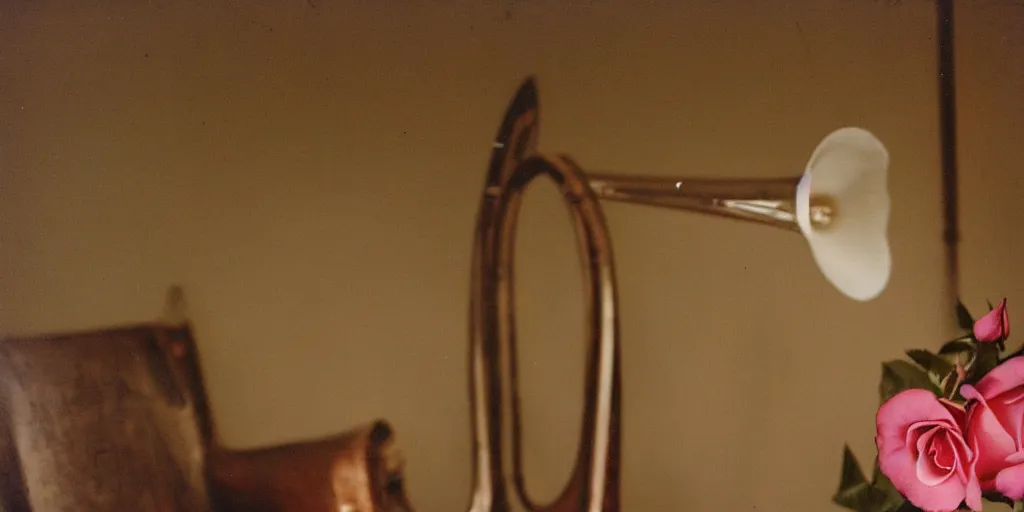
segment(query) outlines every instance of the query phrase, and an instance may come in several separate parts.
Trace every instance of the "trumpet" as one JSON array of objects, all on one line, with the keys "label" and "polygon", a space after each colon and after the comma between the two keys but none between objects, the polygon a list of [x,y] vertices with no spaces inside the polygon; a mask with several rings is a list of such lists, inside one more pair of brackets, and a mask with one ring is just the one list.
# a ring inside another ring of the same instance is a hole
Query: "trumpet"
[{"label": "trumpet", "polygon": [[[675,209],[762,224],[803,235],[823,276],[839,291],[855,301],[873,300],[886,288],[892,268],[887,235],[890,203],[887,187],[888,151],[868,130],[852,127],[837,129],[819,142],[801,174],[773,179],[670,178],[583,171],[570,157],[544,155],[537,151],[539,119],[538,92],[533,77],[524,80],[508,107],[494,143],[475,225],[470,288],[470,385],[473,444],[473,485],[468,512],[501,512],[524,509],[533,512],[617,512],[620,507],[621,391],[618,299],[611,240],[600,202],[604,200]],[[517,384],[513,254],[517,217],[525,187],[541,174],[557,183],[572,218],[585,277],[583,281],[586,321],[585,395],[579,444],[573,470],[565,487],[553,502],[539,505],[526,493],[522,468],[520,411]]]}]

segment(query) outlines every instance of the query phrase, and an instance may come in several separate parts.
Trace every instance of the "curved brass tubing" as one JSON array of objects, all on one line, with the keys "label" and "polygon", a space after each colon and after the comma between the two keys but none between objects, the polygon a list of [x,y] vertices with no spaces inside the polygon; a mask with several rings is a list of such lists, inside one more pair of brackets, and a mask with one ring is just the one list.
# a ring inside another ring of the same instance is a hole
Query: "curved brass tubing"
[{"label": "curved brass tubing", "polygon": [[[617,301],[611,242],[600,201],[608,200],[705,214],[780,228],[794,234],[812,228],[818,232],[843,226],[835,220],[842,207],[828,194],[811,192],[809,170],[791,177],[765,179],[673,177],[583,172],[570,158],[545,156],[537,152],[539,113],[536,87],[532,78],[525,81],[508,108],[494,145],[475,227],[471,282],[470,329],[471,406],[473,427],[473,490],[470,512],[500,512],[523,509],[534,512],[615,512],[619,510],[621,398]],[[516,340],[514,310],[513,259],[517,217],[525,187],[541,174],[550,177],[559,186],[575,226],[584,273],[587,355],[582,429],[574,471],[559,497],[552,504],[538,505],[528,497],[523,482],[516,366]],[[870,135],[844,133],[842,142],[826,138],[832,161],[815,176],[857,175],[866,171],[880,176],[886,171],[873,161],[888,157]]]},{"label": "curved brass tubing", "polygon": [[[611,246],[605,220],[597,198],[582,171],[568,157],[545,157],[534,153],[536,142],[536,93],[531,80],[525,84],[513,102],[498,137],[477,220],[473,254],[471,288],[471,386],[474,445],[474,487],[470,512],[493,512],[525,509],[536,512],[613,512],[619,509],[620,382],[617,301]],[[584,283],[587,306],[587,344],[585,396],[581,437],[574,469],[566,487],[553,503],[540,506],[528,497],[523,482],[516,366],[516,340],[514,310],[513,259],[517,217],[524,188],[535,178],[544,174],[555,181],[566,200],[577,234],[585,276]]]}]

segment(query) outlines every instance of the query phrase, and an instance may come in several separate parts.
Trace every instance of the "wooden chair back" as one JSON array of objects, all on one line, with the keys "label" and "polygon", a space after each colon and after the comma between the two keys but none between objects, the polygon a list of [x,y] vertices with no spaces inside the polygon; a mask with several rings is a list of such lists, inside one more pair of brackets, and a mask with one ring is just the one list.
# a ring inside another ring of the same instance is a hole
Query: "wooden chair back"
[{"label": "wooden chair back", "polygon": [[2,467],[2,505],[4,511],[74,511],[205,512],[213,510],[206,483],[205,456],[213,434],[192,336],[187,328],[161,325],[141,325],[109,330],[5,339],[0,345],[0,455]]}]

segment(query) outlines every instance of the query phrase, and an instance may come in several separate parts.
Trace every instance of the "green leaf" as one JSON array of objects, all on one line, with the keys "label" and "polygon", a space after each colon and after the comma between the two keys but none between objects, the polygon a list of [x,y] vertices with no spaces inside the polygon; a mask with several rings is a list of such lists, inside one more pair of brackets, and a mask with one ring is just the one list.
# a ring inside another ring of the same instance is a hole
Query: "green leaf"
[{"label": "green leaf", "polygon": [[882,380],[879,385],[880,400],[883,404],[898,393],[910,389],[926,389],[940,396],[941,391],[931,380],[926,372],[908,362],[901,360],[894,360],[882,364]]},{"label": "green leaf", "polygon": [[872,486],[865,478],[858,462],[848,446],[844,446],[843,467],[839,488],[833,496],[832,501],[838,505],[857,512],[884,512],[882,506],[887,500],[886,493]]},{"label": "green leaf", "polygon": [[840,486],[840,491],[858,486],[867,483],[858,461],[848,445],[844,445],[843,458],[843,465]]},{"label": "green leaf", "polygon": [[960,327],[964,329],[973,329],[974,320],[964,304],[958,299],[956,310],[957,320]]},{"label": "green leaf", "polygon": [[946,355],[972,351],[974,350],[975,344],[971,342],[965,337],[945,343],[940,349],[938,354]]},{"label": "green leaf", "polygon": [[942,396],[950,399],[956,402],[958,402],[956,395],[959,387],[962,383],[956,373],[953,373],[946,377],[940,384],[942,391]]},{"label": "green leaf", "polygon": [[1000,363],[1000,348],[994,343],[979,343],[977,347],[976,354],[970,370],[970,375],[967,380],[968,383],[974,384]]},{"label": "green leaf", "polygon": [[995,492],[983,492],[982,496],[984,500],[994,503],[1001,503],[1006,505],[1012,507],[1014,506],[1014,502],[1010,499]]},{"label": "green leaf", "polygon": [[885,495],[885,500],[882,504],[879,510],[882,512],[894,512],[900,509],[901,505],[906,501],[902,495],[895,487],[887,476],[881,471],[876,458],[874,467],[872,485]]},{"label": "green leaf", "polygon": [[955,370],[954,365],[939,356],[932,353],[926,350],[907,350],[907,355],[928,372],[937,376],[939,381],[944,377],[948,375]]}]

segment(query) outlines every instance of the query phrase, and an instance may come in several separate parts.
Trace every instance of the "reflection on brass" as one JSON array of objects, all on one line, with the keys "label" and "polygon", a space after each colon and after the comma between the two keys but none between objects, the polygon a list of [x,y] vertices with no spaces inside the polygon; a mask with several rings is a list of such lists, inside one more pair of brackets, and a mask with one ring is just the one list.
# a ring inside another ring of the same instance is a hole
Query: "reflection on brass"
[{"label": "reflection on brass", "polygon": [[351,429],[337,436],[255,450],[232,450],[219,445],[209,411],[195,346],[189,326],[160,323],[84,332],[4,339],[0,344],[0,508],[6,512],[80,511],[85,512],[271,512],[411,512],[402,487],[402,470],[390,428],[383,420]]},{"label": "reflection on brass", "polygon": [[394,442],[390,428],[385,422],[377,422],[330,438],[269,448],[234,452],[217,450],[212,453],[209,462],[212,487],[216,490],[219,510],[245,512],[300,511],[367,511],[412,512],[402,489],[400,458],[394,452]]}]

